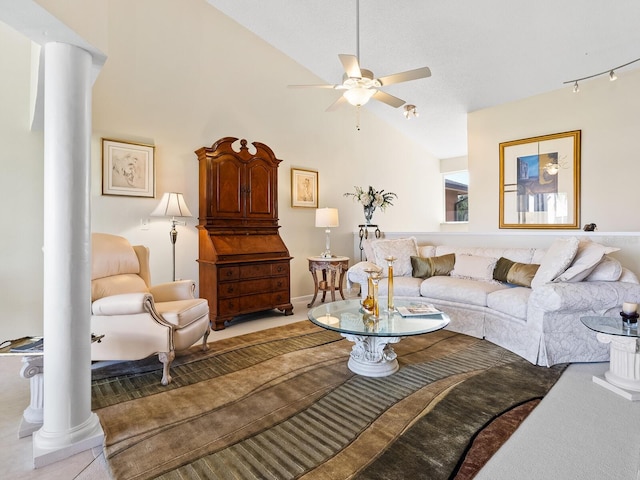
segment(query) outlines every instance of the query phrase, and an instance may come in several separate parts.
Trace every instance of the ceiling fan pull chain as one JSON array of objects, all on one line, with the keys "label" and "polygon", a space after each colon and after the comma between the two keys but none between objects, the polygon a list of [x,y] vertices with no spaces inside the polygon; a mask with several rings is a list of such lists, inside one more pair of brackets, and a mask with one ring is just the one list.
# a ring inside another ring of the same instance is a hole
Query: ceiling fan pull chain
[{"label": "ceiling fan pull chain", "polygon": [[359,131],[360,131],[360,111],[361,107],[362,106],[358,105],[356,107],[356,130]]}]

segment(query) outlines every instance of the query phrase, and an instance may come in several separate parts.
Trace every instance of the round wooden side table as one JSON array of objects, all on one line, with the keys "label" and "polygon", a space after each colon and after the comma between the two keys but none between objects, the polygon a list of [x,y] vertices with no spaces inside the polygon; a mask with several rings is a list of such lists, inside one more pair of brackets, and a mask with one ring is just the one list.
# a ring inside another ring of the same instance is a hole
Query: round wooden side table
[{"label": "round wooden side table", "polygon": [[[308,257],[309,269],[312,275],[314,282],[314,295],[311,301],[307,306],[312,307],[318,295],[319,290],[323,292],[321,301],[324,302],[326,297],[326,292],[331,292],[331,300],[335,302],[335,290],[339,292],[343,300],[345,299],[343,291],[343,285],[344,275],[349,266],[349,257],[340,256],[328,257],[315,256],[313,257]],[[322,280],[318,279],[317,271],[322,271]],[[336,277],[338,277],[338,281],[336,284]]]}]

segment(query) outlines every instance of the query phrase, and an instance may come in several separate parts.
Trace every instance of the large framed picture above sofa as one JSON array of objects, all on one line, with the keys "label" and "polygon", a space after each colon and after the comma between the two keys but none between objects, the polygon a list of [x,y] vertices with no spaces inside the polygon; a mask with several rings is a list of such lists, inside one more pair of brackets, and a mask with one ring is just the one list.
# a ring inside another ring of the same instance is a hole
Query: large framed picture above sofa
[{"label": "large framed picture above sofa", "polygon": [[580,223],[580,157],[581,131],[577,130],[500,143],[500,228],[578,228]]}]

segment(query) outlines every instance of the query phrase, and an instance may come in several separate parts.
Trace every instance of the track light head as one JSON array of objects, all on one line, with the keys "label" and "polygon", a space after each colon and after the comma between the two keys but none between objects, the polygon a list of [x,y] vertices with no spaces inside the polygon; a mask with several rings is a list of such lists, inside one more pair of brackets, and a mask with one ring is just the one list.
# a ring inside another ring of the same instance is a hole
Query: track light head
[{"label": "track light head", "polygon": [[609,79],[610,81],[614,81],[618,78],[613,69],[609,73]]},{"label": "track light head", "polygon": [[577,80],[574,84],[573,89],[573,93],[578,93],[579,91],[579,86]]}]

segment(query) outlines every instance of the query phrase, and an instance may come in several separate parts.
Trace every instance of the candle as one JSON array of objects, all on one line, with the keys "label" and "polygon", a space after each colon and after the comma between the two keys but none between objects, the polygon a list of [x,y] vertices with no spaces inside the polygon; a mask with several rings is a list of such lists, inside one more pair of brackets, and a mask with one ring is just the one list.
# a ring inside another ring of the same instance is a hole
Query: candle
[{"label": "candle", "polygon": [[637,312],[638,304],[636,303],[624,302],[622,306],[622,309],[623,313],[628,314],[633,314]]}]

